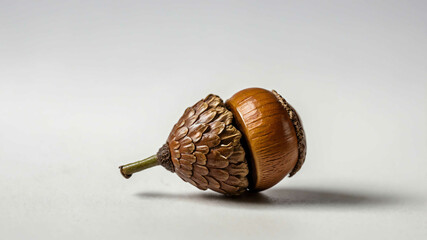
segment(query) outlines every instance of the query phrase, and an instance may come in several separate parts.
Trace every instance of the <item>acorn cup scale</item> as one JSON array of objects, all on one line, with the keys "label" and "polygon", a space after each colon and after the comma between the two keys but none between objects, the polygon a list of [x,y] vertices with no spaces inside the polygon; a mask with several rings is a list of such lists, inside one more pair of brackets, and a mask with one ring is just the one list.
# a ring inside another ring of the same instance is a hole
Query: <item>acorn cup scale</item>
[{"label": "acorn cup scale", "polygon": [[174,126],[166,142],[159,150],[157,154],[146,159],[119,167],[122,174],[125,178],[129,178],[132,174],[157,165],[161,165],[171,172],[175,172],[180,178],[202,190],[209,189],[227,195],[239,195],[246,191],[260,191],[272,187],[289,174],[293,176],[301,167],[304,162],[306,153],[306,145],[305,134],[299,117],[294,109],[276,92],[258,88],[249,88],[238,92],[225,102],[219,97],[212,94],[201,100],[191,107],[187,108],[182,116]]}]

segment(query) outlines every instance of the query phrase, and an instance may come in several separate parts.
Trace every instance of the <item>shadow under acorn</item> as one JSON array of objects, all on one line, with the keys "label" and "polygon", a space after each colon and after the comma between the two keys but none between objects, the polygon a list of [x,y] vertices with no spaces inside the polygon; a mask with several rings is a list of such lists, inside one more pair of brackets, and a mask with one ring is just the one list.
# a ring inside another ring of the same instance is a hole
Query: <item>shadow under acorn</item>
[{"label": "shadow under acorn", "polygon": [[247,192],[240,196],[232,197],[223,196],[223,195],[211,192],[207,192],[188,194],[161,193],[149,192],[138,193],[137,196],[146,199],[168,199],[214,203],[218,204],[218,202],[228,205],[230,204],[242,206],[261,206],[284,207],[301,206],[324,207],[365,206],[363,207],[392,205],[401,202],[401,196],[379,194],[370,192],[334,190],[298,188],[276,188],[278,187],[262,192]]}]

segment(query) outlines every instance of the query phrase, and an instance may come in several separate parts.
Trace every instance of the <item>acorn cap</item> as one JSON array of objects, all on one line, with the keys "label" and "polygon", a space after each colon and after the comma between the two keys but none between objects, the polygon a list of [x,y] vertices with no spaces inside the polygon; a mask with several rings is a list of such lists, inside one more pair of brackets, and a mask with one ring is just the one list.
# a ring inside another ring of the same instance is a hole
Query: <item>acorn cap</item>
[{"label": "acorn cap", "polygon": [[226,103],[227,108],[233,113],[237,127],[243,134],[242,143],[246,150],[246,155],[251,173],[249,177],[249,190],[260,191],[272,187],[289,174],[294,175],[301,167],[305,160],[306,146],[305,134],[300,120],[296,112],[278,93],[259,88],[249,88],[241,91],[233,95]]},{"label": "acorn cap", "polygon": [[[173,170],[169,165],[169,170],[175,171],[180,178],[203,190],[210,189],[214,191],[229,195],[237,195],[245,191],[248,186],[248,181],[247,176],[249,172],[244,150],[240,143],[241,135],[240,131],[233,126],[233,114],[225,108],[223,101],[218,96],[210,94],[204,99],[199,101],[193,106],[186,109],[183,115],[174,126],[167,140],[167,144],[170,152],[170,158],[173,164]],[[165,164],[167,164],[168,153],[161,149],[158,154],[159,160],[166,159]],[[167,156],[165,158],[161,157],[162,153]]]}]

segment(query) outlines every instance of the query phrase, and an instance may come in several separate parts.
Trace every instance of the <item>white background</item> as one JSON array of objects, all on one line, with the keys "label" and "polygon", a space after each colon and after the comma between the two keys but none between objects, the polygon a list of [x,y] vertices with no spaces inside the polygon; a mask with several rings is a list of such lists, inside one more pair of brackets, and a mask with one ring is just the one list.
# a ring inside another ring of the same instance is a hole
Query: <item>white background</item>
[{"label": "white background", "polygon": [[[8,1],[0,0],[0,234],[2,239],[291,239],[424,239],[427,235],[427,82],[427,1],[115,1]],[[209,191],[203,192],[182,181],[175,175],[159,167],[142,172],[125,181],[119,173],[117,166],[154,154],[164,142],[172,127],[186,108],[210,93],[215,93],[226,99],[239,90],[254,86],[277,90],[300,112],[307,133],[308,151],[306,163],[297,175],[264,192],[231,199]]]}]

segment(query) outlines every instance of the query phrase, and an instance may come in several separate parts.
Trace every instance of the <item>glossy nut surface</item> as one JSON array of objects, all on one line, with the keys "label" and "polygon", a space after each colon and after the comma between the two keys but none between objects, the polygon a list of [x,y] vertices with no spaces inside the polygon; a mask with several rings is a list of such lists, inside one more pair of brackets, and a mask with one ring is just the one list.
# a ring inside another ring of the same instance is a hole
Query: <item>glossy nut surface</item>
[{"label": "glossy nut surface", "polygon": [[295,166],[298,160],[298,142],[295,129],[286,110],[271,91],[259,88],[249,88],[238,92],[226,101],[226,106],[234,115],[237,128],[242,132],[243,137],[242,142],[247,152],[247,158],[251,173],[249,178],[250,183],[249,190],[260,191],[272,187],[290,173]]}]

